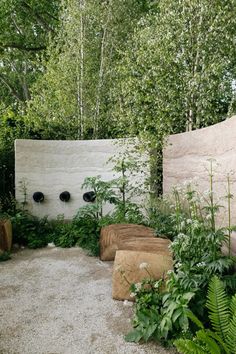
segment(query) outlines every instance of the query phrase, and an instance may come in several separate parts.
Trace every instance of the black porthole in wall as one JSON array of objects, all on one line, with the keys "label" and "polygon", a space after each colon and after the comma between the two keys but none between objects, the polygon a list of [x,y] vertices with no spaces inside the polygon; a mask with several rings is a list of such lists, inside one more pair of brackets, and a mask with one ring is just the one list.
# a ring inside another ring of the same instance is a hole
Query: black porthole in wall
[{"label": "black porthole in wall", "polygon": [[94,202],[96,198],[96,195],[94,191],[90,191],[83,194],[83,200],[86,202]]},{"label": "black porthole in wall", "polygon": [[70,193],[67,191],[63,191],[65,192],[60,193],[59,197],[61,201],[66,202],[68,202],[70,199]]},{"label": "black porthole in wall", "polygon": [[44,201],[44,195],[43,193],[38,191],[39,192],[35,192],[33,195],[33,200],[38,203],[40,203]]}]

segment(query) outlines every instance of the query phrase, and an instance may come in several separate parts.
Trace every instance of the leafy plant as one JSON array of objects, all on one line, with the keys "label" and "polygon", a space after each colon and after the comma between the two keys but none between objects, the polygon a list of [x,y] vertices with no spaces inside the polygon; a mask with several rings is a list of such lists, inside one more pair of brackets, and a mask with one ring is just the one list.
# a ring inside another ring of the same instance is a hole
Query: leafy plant
[{"label": "leafy plant", "polygon": [[174,344],[180,353],[187,354],[199,354],[203,353],[218,354],[235,354],[236,352],[236,294],[230,299],[225,291],[223,281],[222,283],[218,277],[214,276],[210,281],[208,290],[206,307],[208,308],[209,312],[210,324],[213,329],[204,328],[204,326],[190,310],[187,314],[192,321],[201,329],[196,332],[196,336],[192,339],[179,339],[174,342]]},{"label": "leafy plant", "polygon": [[99,243],[100,229],[99,220],[91,212],[91,208],[85,208],[80,209],[77,214],[74,218],[72,222],[74,232],[77,238],[77,245],[89,251],[89,255],[98,256],[99,254]]},{"label": "leafy plant", "polygon": [[6,251],[5,251],[1,253],[0,256],[0,262],[3,262],[8,260],[11,259],[10,252]]},{"label": "leafy plant", "polygon": [[57,220],[51,222],[51,228],[52,230],[50,236],[49,234],[49,238],[56,246],[60,247],[67,248],[75,246],[76,243],[78,239],[78,236],[76,231],[71,222],[65,222],[64,217],[62,216],[58,216]]},{"label": "leafy plant", "polygon": [[30,248],[37,248],[44,247],[51,241],[49,236],[51,231],[51,225],[46,217],[41,219],[31,215],[26,211],[20,211],[18,210],[15,215],[11,217],[12,224],[13,228],[13,242],[18,244],[27,246]]}]

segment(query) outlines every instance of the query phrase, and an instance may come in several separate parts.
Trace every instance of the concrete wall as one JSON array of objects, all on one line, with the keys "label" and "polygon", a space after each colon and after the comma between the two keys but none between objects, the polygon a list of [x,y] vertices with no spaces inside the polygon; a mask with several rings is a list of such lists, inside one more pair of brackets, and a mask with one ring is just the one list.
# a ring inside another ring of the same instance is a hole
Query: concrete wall
[{"label": "concrete wall", "polygon": [[[164,150],[164,160],[163,164],[164,172],[164,193],[170,192],[173,186],[180,185],[187,181],[195,178],[198,185],[198,189],[202,192],[209,189],[209,179],[207,170],[210,165],[208,159],[213,159],[215,187],[216,194],[220,199],[219,204],[226,206],[226,199],[223,197],[227,194],[226,189],[226,179],[227,173],[231,173],[232,191],[234,195],[232,211],[232,219],[236,225],[236,134],[236,116],[235,116],[221,123],[209,127],[194,131],[170,136],[167,142],[167,146]],[[226,216],[225,209],[221,208],[219,223],[226,224]]]},{"label": "concrete wall", "polygon": [[[83,194],[87,190],[80,190],[85,177],[101,175],[104,180],[109,180],[115,177],[112,171],[112,163],[107,163],[108,159],[122,149],[112,140],[71,141],[48,141],[26,140],[16,140],[15,145],[15,175],[16,197],[19,202],[23,202],[24,198],[22,187],[22,181],[25,182],[27,195],[27,208],[31,213],[40,217],[47,215],[51,218],[56,218],[58,214],[64,214],[66,219],[72,218],[80,206],[87,204],[82,199]],[[33,192],[40,191],[44,193],[46,200],[42,203],[35,203],[32,198]],[[59,194],[66,190],[71,193],[71,200],[67,203],[60,201]]]}]

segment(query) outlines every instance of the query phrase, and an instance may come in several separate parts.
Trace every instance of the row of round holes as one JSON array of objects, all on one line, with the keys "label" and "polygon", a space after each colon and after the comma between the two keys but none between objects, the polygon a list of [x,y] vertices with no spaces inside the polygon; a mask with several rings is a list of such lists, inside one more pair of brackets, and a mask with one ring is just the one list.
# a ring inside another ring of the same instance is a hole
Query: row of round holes
[{"label": "row of round holes", "polygon": [[[96,198],[95,192],[94,191],[90,191],[83,194],[83,200],[86,202],[94,202]],[[33,194],[33,200],[38,203],[40,203],[44,201],[44,195],[42,192],[38,191]],[[68,202],[70,199],[70,193],[67,191],[63,191],[65,192],[60,193],[59,197],[61,201],[66,202]]]}]

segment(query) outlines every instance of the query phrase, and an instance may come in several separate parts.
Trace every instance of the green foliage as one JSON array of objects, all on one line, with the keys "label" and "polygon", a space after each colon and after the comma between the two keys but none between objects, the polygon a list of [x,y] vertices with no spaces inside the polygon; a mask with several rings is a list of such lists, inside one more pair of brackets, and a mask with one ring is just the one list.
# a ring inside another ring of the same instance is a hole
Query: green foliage
[{"label": "green foliage", "polygon": [[27,133],[23,119],[12,111],[8,110],[5,114],[0,117],[0,210],[7,211],[11,204],[12,195],[14,187],[14,140],[19,138],[23,138],[27,136]]},{"label": "green foliage", "polygon": [[148,222],[150,226],[151,227],[155,229],[155,232],[158,237],[165,237],[171,240],[173,240],[176,235],[176,221],[175,214],[173,214],[173,207],[171,207],[171,204],[169,200],[162,197],[151,201],[152,202],[149,208],[148,209]]},{"label": "green foliage", "polygon": [[[127,341],[138,341],[142,339],[146,341],[151,339],[164,342],[168,342],[170,338],[174,338],[182,333],[182,332],[187,333],[189,329],[189,324],[187,314],[188,304],[194,296],[194,292],[182,291],[170,281],[165,283],[163,280],[156,281],[148,278],[139,283],[131,285],[132,296],[135,296],[135,314],[133,322],[134,331],[132,331],[125,337]],[[169,277],[174,276],[174,274],[169,273]]]},{"label": "green foliage", "polygon": [[215,276],[211,281],[209,285],[207,300],[206,306],[209,310],[209,315],[213,329],[225,342],[229,327],[229,300],[227,295],[225,291],[223,283]]},{"label": "green foliage", "polygon": [[50,222],[51,234],[50,232],[49,238],[50,242],[54,242],[55,246],[66,248],[67,248],[75,246],[77,239],[78,238],[76,233],[71,222],[66,223],[63,216],[58,216],[57,220],[53,221]]},{"label": "green foliage", "polygon": [[8,260],[12,258],[11,257],[10,252],[6,251],[4,251],[4,252],[0,254],[0,262],[3,262]]},{"label": "green foliage", "polygon": [[73,227],[74,231],[77,235],[77,245],[87,250],[88,250],[89,254],[93,256],[98,256],[99,254],[99,245],[100,227],[98,219],[92,215],[91,214],[89,209],[87,213],[83,208],[82,212],[80,209],[79,211],[73,220]]},{"label": "green foliage", "polygon": [[25,211],[21,211],[17,210],[16,214],[13,216],[11,218],[13,229],[13,243],[18,243],[16,244],[27,246],[30,248],[37,248],[44,247],[50,242],[49,235],[51,230],[51,226],[46,217],[41,219],[31,215]]},{"label": "green foliage", "polygon": [[19,112],[24,106],[24,102],[30,98],[30,88],[41,73],[43,69],[41,59],[42,54],[45,50],[48,40],[48,34],[52,35],[58,23],[57,17],[60,4],[60,0],[54,0],[50,1],[44,0],[40,1],[32,0],[28,1],[16,0],[2,0],[0,10],[0,24],[1,28],[0,39],[0,58],[1,62],[0,73],[0,82],[1,80],[0,92],[1,100],[4,108],[11,106],[14,110],[19,109]]},{"label": "green foliage", "polygon": [[220,281],[218,277],[214,276],[209,283],[207,298],[207,303],[206,305],[209,311],[210,323],[213,329],[205,329],[202,323],[189,312],[188,315],[201,329],[196,332],[196,336],[192,339],[177,339],[174,343],[179,352],[185,354],[196,354],[200,353],[221,354],[236,354],[236,339],[235,335],[236,331],[236,294],[230,299],[225,291],[223,282]]},{"label": "green foliage", "polygon": [[105,181],[101,180],[101,175],[94,177],[86,177],[82,185],[82,188],[92,189],[94,192],[96,196],[96,198],[94,202],[94,205],[97,211],[97,217],[99,218],[103,216],[103,209],[104,205],[106,202],[110,203],[115,204],[119,201],[112,187],[114,187],[115,181],[113,180],[109,181]]},{"label": "green foliage", "polygon": [[[145,327],[148,320],[142,316],[142,310],[145,309],[145,316],[154,319],[152,313],[148,314],[144,301],[147,291],[149,299],[154,299],[156,291],[161,300],[157,305],[154,300],[153,303],[156,313],[155,321],[149,324],[153,329],[156,324],[156,329],[150,334],[150,339],[160,340],[165,342],[172,341],[182,335],[188,338],[195,329],[189,321],[189,308],[192,312],[191,320],[195,316],[194,324],[199,326],[199,321],[195,315],[197,315],[206,326],[209,320],[204,311],[208,284],[213,275],[218,275],[227,285],[228,292],[232,292],[235,280],[233,269],[235,259],[229,255],[224,257],[221,252],[221,248],[226,239],[227,229],[217,229],[215,225],[215,217],[220,207],[214,202],[213,177],[212,171],[210,171],[210,190],[202,200],[197,192],[189,183],[182,189],[175,188],[169,202],[164,200],[153,206],[151,217],[152,225],[155,225],[155,216],[161,211],[160,215],[164,215],[164,220],[169,219],[171,224],[163,226],[165,233],[173,238],[171,246],[174,259],[174,270],[168,273],[163,289],[155,289],[154,285],[146,288],[146,282],[142,284],[140,292],[134,292],[136,301],[135,310],[135,316],[138,320],[134,324],[135,330],[126,338],[136,340],[143,339],[148,328]],[[211,339],[207,340],[209,346],[215,347]],[[214,304],[219,306],[219,296]],[[152,285],[156,283],[149,280]],[[201,331],[198,336],[203,336]],[[185,342],[187,347],[190,342]],[[157,226],[160,221],[157,219]]]},{"label": "green foliage", "polygon": [[[209,7],[209,0],[191,1],[186,0],[179,2],[168,0],[160,0],[156,6],[156,11],[149,13],[140,20],[117,67],[116,83],[114,83],[113,96],[114,101],[113,112],[120,130],[127,129],[135,135],[141,135],[147,140],[151,149],[163,142],[163,138],[166,134],[182,132],[213,124],[220,121],[229,114],[232,114],[231,110],[232,102],[236,98],[231,84],[235,78],[235,46],[233,49],[233,40],[236,29],[236,23],[233,13],[235,6],[234,1],[216,1]],[[220,30],[224,28],[224,33]]]},{"label": "green foliage", "polygon": [[32,96],[28,106],[28,121],[31,126],[43,128],[43,137],[52,136],[54,127],[58,126],[58,133],[66,139],[87,138],[105,138],[117,135],[109,110],[113,103],[110,94],[110,87],[116,74],[116,63],[121,56],[121,50],[125,49],[127,38],[140,17],[149,10],[148,2],[132,0],[100,1],[95,4],[92,0],[81,1],[74,0],[70,1],[66,0],[61,7],[59,27],[56,36],[48,46],[47,55],[46,70],[34,86]]}]

